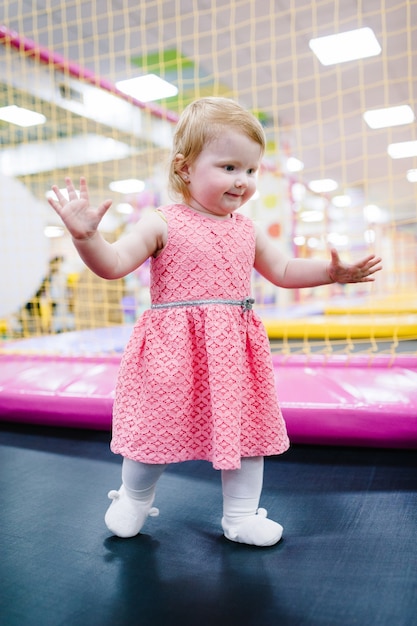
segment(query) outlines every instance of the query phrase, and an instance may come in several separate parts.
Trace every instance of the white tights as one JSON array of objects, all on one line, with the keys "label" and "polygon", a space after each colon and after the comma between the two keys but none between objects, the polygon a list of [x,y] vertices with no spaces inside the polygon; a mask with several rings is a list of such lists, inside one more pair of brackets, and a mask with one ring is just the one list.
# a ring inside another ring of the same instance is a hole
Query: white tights
[{"label": "white tights", "polygon": [[[264,461],[263,457],[241,458],[241,468],[234,470],[222,470],[223,514],[229,523],[240,521],[243,517],[256,514],[262,489]],[[168,465],[162,464],[147,464],[124,458],[122,468],[122,479],[125,490],[131,498],[145,502],[150,502],[153,498],[157,482]]]},{"label": "white tights", "polygon": [[122,481],[126,491],[130,497],[136,500],[147,500],[154,494],[157,482],[167,466],[166,464],[147,464],[124,458],[122,468]]},{"label": "white tights", "polygon": [[[232,541],[259,546],[269,546],[279,542],[283,530],[281,525],[267,518],[267,510],[258,508],[262,487],[264,461],[263,457],[241,458],[241,468],[234,470],[222,470],[223,509],[222,526],[225,536]],[[119,537],[132,537],[139,533],[148,515],[158,515],[158,510],[152,507],[157,483],[167,465],[146,464],[124,458],[122,469],[122,486],[119,490],[108,492],[112,503],[106,513],[105,520],[107,527]]]},{"label": "white tights", "polygon": [[250,457],[241,459],[241,468],[234,470],[222,470],[222,477],[223,505],[223,512],[224,520],[229,524],[235,524],[241,522],[246,517],[255,515],[257,511],[261,494],[263,482],[264,461],[264,457]]}]

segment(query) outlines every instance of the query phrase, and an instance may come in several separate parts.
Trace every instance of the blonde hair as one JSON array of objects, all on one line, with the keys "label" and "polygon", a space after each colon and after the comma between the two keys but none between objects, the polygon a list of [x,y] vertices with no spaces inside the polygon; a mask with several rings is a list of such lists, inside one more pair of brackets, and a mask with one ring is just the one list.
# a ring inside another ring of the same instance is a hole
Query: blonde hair
[{"label": "blonde hair", "polygon": [[171,155],[169,171],[169,190],[174,197],[188,202],[190,198],[188,187],[180,174],[184,165],[191,165],[196,159],[207,144],[216,139],[225,127],[234,129],[242,133],[255,142],[260,145],[263,154],[266,142],[263,127],[257,119],[233,100],[219,97],[206,97],[194,101],[185,108],[177,124],[173,139],[173,147]]}]

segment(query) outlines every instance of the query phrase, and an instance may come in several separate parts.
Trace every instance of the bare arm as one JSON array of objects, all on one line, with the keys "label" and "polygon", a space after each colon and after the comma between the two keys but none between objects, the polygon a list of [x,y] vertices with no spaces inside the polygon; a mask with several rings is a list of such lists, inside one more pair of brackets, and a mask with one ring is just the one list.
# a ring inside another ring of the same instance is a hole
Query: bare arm
[{"label": "bare arm", "polygon": [[138,267],[148,258],[164,247],[167,235],[167,225],[156,213],[151,212],[139,221],[130,233],[112,244],[106,241],[97,230],[100,221],[111,205],[111,200],[106,200],[96,208],[91,206],[89,202],[87,183],[83,177],[80,181],[80,196],[78,196],[71,180],[67,177],[66,182],[69,199],[67,200],[60,192],[57,186],[52,187],[57,199],[49,199],[49,203],[63,221],[71,235],[75,246],[84,263],[95,273],[102,278],[113,279],[123,277]]},{"label": "bare arm", "polygon": [[336,282],[343,283],[368,282],[375,280],[373,274],[382,269],[381,259],[371,255],[351,265],[341,263],[337,250],[331,249],[331,261],[308,259],[291,258],[284,254],[273,245],[264,233],[257,231],[255,262],[254,267],[259,273],[272,283],[278,286],[286,288],[299,288],[319,286]]}]

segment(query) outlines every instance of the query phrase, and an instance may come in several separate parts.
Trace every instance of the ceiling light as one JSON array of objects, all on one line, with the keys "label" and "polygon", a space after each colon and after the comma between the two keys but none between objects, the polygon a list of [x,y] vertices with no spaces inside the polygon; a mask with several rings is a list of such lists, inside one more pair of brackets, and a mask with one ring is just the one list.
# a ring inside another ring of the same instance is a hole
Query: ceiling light
[{"label": "ceiling light", "polygon": [[3,107],[0,108],[0,120],[8,122],[23,127],[27,127],[42,124],[46,122],[46,117],[42,114],[14,105]]},{"label": "ceiling light", "polygon": [[341,195],[337,195],[333,197],[331,201],[334,206],[338,208],[345,208],[351,205],[351,197],[348,195],[345,194]]},{"label": "ceiling light", "polygon": [[162,79],[158,76],[154,74],[149,74],[147,75],[116,82],[116,87],[122,92],[142,102],[148,102],[170,97],[177,95],[178,91],[176,86]]},{"label": "ceiling light", "polygon": [[411,182],[417,182],[417,169],[411,169],[407,171],[407,175],[406,176],[408,181]]},{"label": "ceiling light", "polygon": [[120,203],[116,206],[116,210],[118,213],[128,215],[133,213],[133,207],[131,204],[127,203]]},{"label": "ceiling light", "polygon": [[374,243],[376,238],[376,234],[374,230],[372,229],[366,229],[364,233],[364,239],[366,243],[370,244]]},{"label": "ceiling light", "polygon": [[302,246],[305,244],[305,240],[306,241],[304,236],[295,236],[293,240],[295,245],[298,246]]},{"label": "ceiling light", "polygon": [[332,245],[338,247],[347,246],[349,242],[349,238],[347,235],[341,234],[337,232],[330,232],[327,237],[327,241]]},{"label": "ceiling light", "polygon": [[318,193],[324,193],[334,191],[338,186],[337,182],[331,179],[321,179],[319,180],[314,180],[309,183],[308,186],[313,192]]},{"label": "ceiling light", "polygon": [[363,209],[363,213],[365,220],[369,223],[382,223],[386,221],[384,212],[379,206],[372,204],[368,204]]},{"label": "ceiling light", "polygon": [[359,29],[313,39],[309,40],[309,46],[322,64],[326,66],[358,59],[376,56],[381,52],[381,48],[371,28],[366,27]]},{"label": "ceiling light", "polygon": [[414,113],[410,106],[406,105],[385,108],[366,111],[363,116],[365,121],[371,129],[376,129],[402,125],[412,123],[415,118]]},{"label": "ceiling light", "polygon": [[304,163],[300,160],[294,157],[289,157],[286,162],[286,167],[287,171],[292,172],[298,172],[303,170],[304,168]]},{"label": "ceiling light", "polygon": [[411,141],[395,143],[389,145],[387,150],[389,155],[394,159],[404,158],[417,156],[417,141]]},{"label": "ceiling light", "polygon": [[48,238],[58,238],[63,236],[65,231],[63,227],[59,226],[46,226],[44,229],[44,235]]},{"label": "ceiling light", "polygon": [[300,214],[300,219],[304,222],[312,223],[313,222],[318,222],[323,221],[324,217],[323,213],[320,211],[313,210],[309,211],[306,211]]},{"label": "ceiling light", "polygon": [[316,237],[310,237],[309,239],[308,237],[307,243],[308,247],[312,248],[316,248],[318,247],[320,242],[319,241]]},{"label": "ceiling light", "polygon": [[294,183],[291,187],[291,189],[292,197],[295,202],[299,202],[300,201],[305,197],[306,193],[306,189],[303,183]]},{"label": "ceiling light", "polygon": [[143,191],[145,187],[145,183],[143,181],[136,179],[128,179],[124,180],[115,181],[111,182],[109,186],[110,190],[120,193],[125,194],[137,193]]}]

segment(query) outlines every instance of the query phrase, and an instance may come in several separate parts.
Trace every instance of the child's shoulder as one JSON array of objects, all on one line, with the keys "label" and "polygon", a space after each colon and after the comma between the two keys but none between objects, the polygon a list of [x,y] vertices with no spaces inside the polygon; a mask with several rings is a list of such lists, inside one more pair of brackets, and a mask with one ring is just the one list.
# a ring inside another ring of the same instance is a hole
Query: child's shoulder
[{"label": "child's shoulder", "polygon": [[168,204],[161,205],[155,208],[154,211],[164,214],[179,212],[180,212],[187,209],[186,205],[179,203],[166,203]]},{"label": "child's shoulder", "polygon": [[243,213],[237,212],[235,212],[234,215],[237,220],[248,223],[253,224],[253,222],[252,218],[247,215]]},{"label": "child's shoulder", "polygon": [[152,213],[156,214],[157,215],[166,222],[167,222],[168,215],[169,216],[176,213],[177,211],[181,209],[182,205],[177,203],[173,203],[175,204],[170,204],[162,205],[152,209]]},{"label": "child's shoulder", "polygon": [[247,231],[256,231],[255,224],[252,218],[245,214],[244,213],[236,212],[234,215],[236,222],[239,226],[239,227],[243,228]]}]

